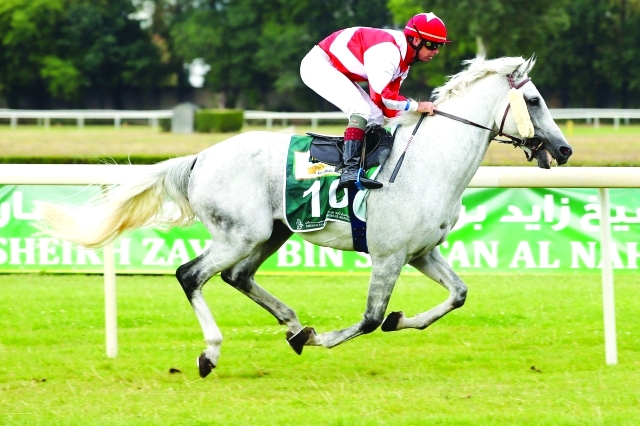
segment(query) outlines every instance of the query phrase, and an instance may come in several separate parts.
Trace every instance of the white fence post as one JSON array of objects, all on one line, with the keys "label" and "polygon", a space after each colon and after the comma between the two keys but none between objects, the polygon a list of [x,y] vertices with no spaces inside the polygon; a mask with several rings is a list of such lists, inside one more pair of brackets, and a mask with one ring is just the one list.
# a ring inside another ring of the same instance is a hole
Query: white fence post
[{"label": "white fence post", "polygon": [[614,293],[614,287],[613,270],[611,256],[611,248],[610,208],[608,188],[599,188],[600,210],[601,249],[602,277],[603,310],[604,326],[605,356],[607,365],[614,365],[618,363],[617,348]]},{"label": "white fence post", "polygon": [[115,358],[118,353],[117,322],[116,280],[114,253],[112,244],[109,244],[103,248],[104,278],[105,308],[106,351],[108,358]]}]

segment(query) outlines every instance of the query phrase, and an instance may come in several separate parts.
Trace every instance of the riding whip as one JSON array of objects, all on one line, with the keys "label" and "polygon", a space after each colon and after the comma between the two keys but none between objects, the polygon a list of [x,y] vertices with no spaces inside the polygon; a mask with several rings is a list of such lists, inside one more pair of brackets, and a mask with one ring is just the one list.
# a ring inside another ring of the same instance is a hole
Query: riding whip
[{"label": "riding whip", "polygon": [[403,162],[405,155],[410,144],[420,125],[423,120],[427,114],[423,113],[419,119],[406,145],[404,150],[399,159],[395,167],[389,180],[390,184],[394,182],[396,177]]}]

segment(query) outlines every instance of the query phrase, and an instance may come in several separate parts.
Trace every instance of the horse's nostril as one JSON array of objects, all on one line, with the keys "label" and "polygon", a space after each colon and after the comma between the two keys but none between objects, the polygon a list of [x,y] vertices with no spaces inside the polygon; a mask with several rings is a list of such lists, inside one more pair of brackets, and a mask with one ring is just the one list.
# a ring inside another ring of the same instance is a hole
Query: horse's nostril
[{"label": "horse's nostril", "polygon": [[572,155],[572,151],[570,147],[568,147],[563,146],[562,148],[561,146],[559,150],[561,154],[562,155],[565,157],[568,157]]}]

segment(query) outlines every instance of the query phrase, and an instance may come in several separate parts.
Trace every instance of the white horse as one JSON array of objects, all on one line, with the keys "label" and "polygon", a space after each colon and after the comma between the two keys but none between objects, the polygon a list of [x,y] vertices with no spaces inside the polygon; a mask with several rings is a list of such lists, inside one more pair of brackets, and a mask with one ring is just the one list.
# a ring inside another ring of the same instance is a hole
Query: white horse
[{"label": "white horse", "polygon": [[[389,160],[378,176],[384,187],[370,193],[367,203],[367,240],[372,263],[367,302],[362,319],[347,328],[320,333],[301,324],[293,310],[258,285],[254,279],[257,270],[293,233],[286,225],[283,198],[284,173],[290,136],[266,132],[243,133],[194,155],[171,159],[149,167],[149,172],[130,183],[113,188],[102,203],[69,208],[49,204],[41,207],[43,222],[51,235],[91,248],[101,247],[128,230],[167,220],[161,209],[167,200],[172,200],[179,210],[169,225],[186,225],[198,218],[211,234],[212,244],[201,255],[179,267],[176,273],[202,327],[206,348],[198,359],[200,376],[204,377],[218,364],[222,335],[202,294],[203,285],[216,274],[268,311],[286,328],[287,340],[298,354],[305,345],[333,347],[382,326],[383,332],[410,328],[423,329],[465,302],[467,287],[437,250],[456,223],[461,207],[461,195],[476,172],[495,133],[441,116],[427,117],[418,129],[406,154],[399,174],[393,183],[389,183],[390,176],[410,137],[419,116],[410,114],[393,121],[401,122]],[[518,129],[511,112],[506,115],[509,88],[525,79],[536,60],[516,57],[487,60],[481,57],[465,62],[469,66],[434,92],[439,110],[465,118],[490,129],[502,128],[502,134],[517,134]],[[405,263],[409,264],[448,290],[451,294],[444,302],[425,312],[409,317],[394,311],[385,320],[385,312],[394,286]],[[572,151],[550,114],[540,94],[531,81],[517,89],[523,95],[531,120],[538,150],[538,166],[547,168],[554,158],[559,165],[566,163]],[[341,222],[329,222],[324,229],[299,235],[314,244],[341,250],[354,250],[350,226]]]}]

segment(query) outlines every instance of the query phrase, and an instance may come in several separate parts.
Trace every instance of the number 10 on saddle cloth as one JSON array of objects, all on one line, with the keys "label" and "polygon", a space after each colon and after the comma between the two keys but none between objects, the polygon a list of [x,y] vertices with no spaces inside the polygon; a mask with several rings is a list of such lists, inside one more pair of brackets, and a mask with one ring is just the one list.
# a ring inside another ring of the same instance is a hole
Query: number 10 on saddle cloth
[{"label": "number 10 on saddle cloth", "polygon": [[[350,223],[348,207],[348,189],[337,189],[340,175],[335,166],[319,162],[312,162],[309,151],[313,138],[309,136],[292,136],[287,157],[285,172],[284,202],[286,207],[286,219],[288,227],[295,232],[305,232],[323,229],[328,221],[338,221]],[[371,176],[378,167],[374,167],[366,172],[367,177]]]}]

